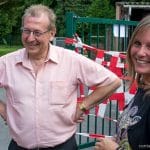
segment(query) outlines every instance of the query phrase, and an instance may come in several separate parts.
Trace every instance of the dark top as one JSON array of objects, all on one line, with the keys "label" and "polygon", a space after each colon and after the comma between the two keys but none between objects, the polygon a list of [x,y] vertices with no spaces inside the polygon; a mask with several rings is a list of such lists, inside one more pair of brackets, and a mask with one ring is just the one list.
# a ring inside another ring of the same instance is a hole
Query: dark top
[{"label": "dark top", "polygon": [[117,140],[119,144],[122,148],[124,150],[131,150],[129,149],[136,150],[148,149],[150,150],[150,95],[148,95],[144,96],[145,93],[144,90],[140,89],[138,89],[136,94],[134,97],[127,106],[124,111],[120,116],[119,120],[118,121],[118,127]]}]

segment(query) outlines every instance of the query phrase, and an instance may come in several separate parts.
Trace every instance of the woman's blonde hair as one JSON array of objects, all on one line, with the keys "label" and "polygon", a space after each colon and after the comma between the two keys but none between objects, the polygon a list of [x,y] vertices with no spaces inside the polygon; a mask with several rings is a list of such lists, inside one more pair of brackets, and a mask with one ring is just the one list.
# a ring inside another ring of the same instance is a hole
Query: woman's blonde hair
[{"label": "woman's blonde hair", "polygon": [[[136,36],[139,32],[143,32],[145,30],[150,30],[150,15],[148,15],[142,19],[137,26],[132,34],[128,47],[127,52],[127,56],[128,70],[128,74],[132,79],[131,78],[131,82],[130,86],[136,79],[138,86],[141,86],[142,83],[141,82],[142,75],[136,72],[135,71],[134,64],[132,60],[130,50],[131,52],[131,48],[134,42]],[[150,95],[150,86],[148,85],[143,88],[147,90],[147,94],[148,92]]]}]

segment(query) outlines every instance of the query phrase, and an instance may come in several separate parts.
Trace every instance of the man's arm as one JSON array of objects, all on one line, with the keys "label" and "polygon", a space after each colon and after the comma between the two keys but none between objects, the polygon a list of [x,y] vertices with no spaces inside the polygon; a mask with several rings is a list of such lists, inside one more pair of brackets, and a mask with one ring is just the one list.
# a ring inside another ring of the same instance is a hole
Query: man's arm
[{"label": "man's arm", "polygon": [[88,110],[94,107],[98,104],[102,102],[108,98],[121,84],[121,80],[120,79],[116,79],[115,81],[110,84],[106,86],[97,86],[97,88],[89,95],[85,97],[82,103],[79,103],[77,107],[75,121],[77,122],[81,122],[82,120],[82,116],[84,112],[84,110]]},{"label": "man's arm", "polygon": [[6,104],[2,101],[0,99],[0,115],[3,119],[5,122],[7,118],[6,111]]}]

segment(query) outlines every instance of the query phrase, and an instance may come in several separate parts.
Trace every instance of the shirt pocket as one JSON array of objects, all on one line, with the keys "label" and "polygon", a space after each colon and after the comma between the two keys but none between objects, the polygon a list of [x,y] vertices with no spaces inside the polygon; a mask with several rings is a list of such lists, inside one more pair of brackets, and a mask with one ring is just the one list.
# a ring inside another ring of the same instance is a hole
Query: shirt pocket
[{"label": "shirt pocket", "polygon": [[63,105],[67,103],[69,89],[69,85],[67,85],[67,82],[63,81],[53,81],[51,82],[50,83],[50,87],[49,96],[50,104],[53,105]]}]

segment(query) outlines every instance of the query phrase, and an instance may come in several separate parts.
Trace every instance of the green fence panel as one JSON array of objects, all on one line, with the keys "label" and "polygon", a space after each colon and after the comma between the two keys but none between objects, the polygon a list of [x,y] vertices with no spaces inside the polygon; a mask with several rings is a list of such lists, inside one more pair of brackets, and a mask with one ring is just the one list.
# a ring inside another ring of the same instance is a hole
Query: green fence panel
[{"label": "green fence panel", "polygon": [[129,40],[134,29],[138,22],[134,21],[117,20],[113,19],[95,18],[84,17],[80,17],[71,12],[70,12],[66,14],[66,37],[71,37],[76,33],[81,37],[83,42],[87,44],[92,45],[99,48],[107,50],[122,51],[126,51]]},{"label": "green fence panel", "polygon": [[[131,37],[132,33],[138,22],[132,21],[117,20],[113,19],[97,18],[81,17],[71,12],[70,12],[66,14],[66,37],[73,37],[74,34],[77,33],[81,39],[83,43],[84,43],[102,50],[112,51],[116,52],[116,51],[125,53],[127,49],[128,44]],[[85,119],[85,121],[78,125],[78,129],[77,132],[82,133],[98,133],[106,135],[113,135],[116,133],[117,129],[117,124],[114,120],[117,120],[119,115],[119,108],[118,102],[116,102],[110,101],[110,102],[107,106],[106,113],[108,118],[103,118],[92,115],[87,115]],[[95,139],[93,139],[79,135],[76,136],[78,143],[78,145],[79,149],[83,149],[93,147],[95,144]],[[95,55],[92,54],[95,52],[89,51],[88,52],[88,57],[91,59],[95,59]],[[109,55],[108,55],[104,57],[106,58],[104,59],[110,59]],[[82,48],[81,47],[80,53],[82,54],[84,53]],[[91,111],[95,114],[95,109],[94,107]],[[112,117],[114,121],[107,119]],[[126,88],[124,82],[124,92]],[[87,94],[85,91],[85,95]]]}]

